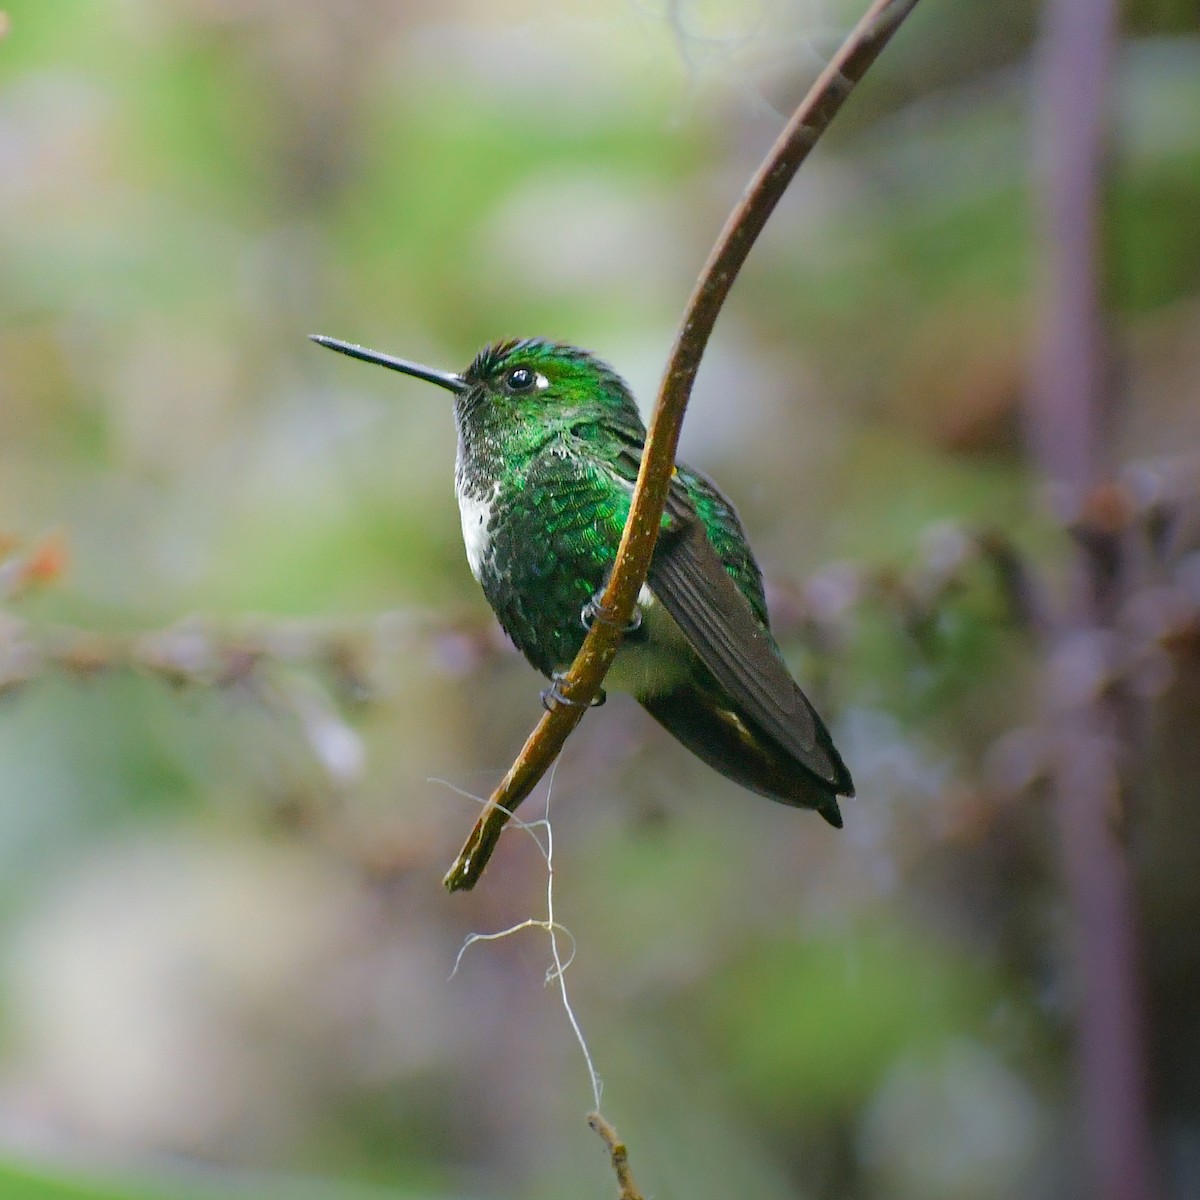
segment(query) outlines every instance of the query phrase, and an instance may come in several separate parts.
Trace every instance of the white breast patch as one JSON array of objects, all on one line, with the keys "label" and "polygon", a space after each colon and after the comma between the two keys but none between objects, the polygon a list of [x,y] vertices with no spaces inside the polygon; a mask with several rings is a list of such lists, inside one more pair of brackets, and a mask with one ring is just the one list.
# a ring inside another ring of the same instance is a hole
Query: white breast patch
[{"label": "white breast patch", "polygon": [[490,538],[489,529],[493,505],[499,492],[498,483],[488,496],[480,497],[461,492],[458,497],[463,538],[468,562],[473,575],[478,581],[481,576],[482,567],[490,548]]}]

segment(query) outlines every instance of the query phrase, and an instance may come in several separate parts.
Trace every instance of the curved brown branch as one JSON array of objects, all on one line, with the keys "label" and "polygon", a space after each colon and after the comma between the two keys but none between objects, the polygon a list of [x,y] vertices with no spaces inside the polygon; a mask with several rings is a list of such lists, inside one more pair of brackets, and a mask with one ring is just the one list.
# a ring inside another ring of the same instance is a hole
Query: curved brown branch
[{"label": "curved brown branch", "polygon": [[629,516],[602,603],[607,619],[595,621],[561,687],[569,701],[544,714],[488,803],[444,881],[449,890],[469,890],[477,882],[510,815],[548,770],[599,688],[613,660],[647,574],[668,492],[684,412],[706,344],[730,289],[754,243],[794,175],[857,84],[918,0],[874,0],[790,119],[723,228],[686,306],[656,401]]}]

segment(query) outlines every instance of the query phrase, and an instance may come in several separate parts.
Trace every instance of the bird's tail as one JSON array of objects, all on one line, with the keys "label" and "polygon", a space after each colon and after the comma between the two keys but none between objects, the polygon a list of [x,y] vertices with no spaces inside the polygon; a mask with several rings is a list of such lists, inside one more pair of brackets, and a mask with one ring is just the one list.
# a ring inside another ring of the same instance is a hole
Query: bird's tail
[{"label": "bird's tail", "polygon": [[709,692],[693,684],[684,684],[665,693],[639,698],[643,707],[680,742],[717,771],[742,786],[784,804],[814,809],[831,825],[840,829],[843,823],[836,795],[853,795],[853,784],[825,728],[818,723],[818,738],[837,769],[838,781],[835,787],[817,777],[764,732]]}]

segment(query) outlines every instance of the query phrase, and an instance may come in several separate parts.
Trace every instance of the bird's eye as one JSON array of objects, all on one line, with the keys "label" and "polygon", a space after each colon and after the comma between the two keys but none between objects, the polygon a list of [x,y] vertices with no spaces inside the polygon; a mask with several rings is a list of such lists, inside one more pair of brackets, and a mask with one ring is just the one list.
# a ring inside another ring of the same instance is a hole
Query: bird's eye
[{"label": "bird's eye", "polygon": [[525,367],[516,367],[506,375],[506,383],[509,390],[515,392],[526,391],[533,387],[537,377],[533,371]]}]

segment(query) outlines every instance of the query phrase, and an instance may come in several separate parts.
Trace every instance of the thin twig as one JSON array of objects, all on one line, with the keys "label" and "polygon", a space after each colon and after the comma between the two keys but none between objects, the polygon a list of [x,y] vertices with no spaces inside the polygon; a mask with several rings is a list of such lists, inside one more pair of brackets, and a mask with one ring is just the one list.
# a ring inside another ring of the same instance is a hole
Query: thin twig
[{"label": "thin twig", "polygon": [[667,498],[683,416],[703,352],[731,286],[763,227],[799,168],[856,85],[918,0],[875,0],[790,119],[723,228],[687,304],[657,396],[630,510],[611,575],[601,601],[606,620],[595,620],[560,690],[571,703],[558,705],[543,716],[490,800],[444,880],[449,890],[469,890],[477,882],[510,815],[542,778],[597,692],[619,648],[621,638],[647,574]]},{"label": "thin twig", "polygon": [[1104,684],[1104,647],[1111,643],[1119,607],[1133,585],[1118,491],[1112,484],[1112,417],[1117,394],[1104,303],[1103,225],[1111,82],[1118,32],[1116,0],[1048,0],[1042,41],[1039,116],[1041,182],[1043,191],[1044,330],[1029,420],[1033,454],[1059,493],[1061,513],[1072,525],[1079,551],[1073,574],[1073,594],[1049,644],[1051,725],[1062,869],[1071,909],[1077,976],[1078,1073],[1094,1194],[1104,1200],[1147,1200],[1157,1192],[1150,1118],[1133,890],[1127,857],[1118,832],[1125,800],[1122,767],[1131,736],[1124,688]]},{"label": "thin twig", "polygon": [[602,1115],[598,1110],[588,1114],[587,1123],[603,1140],[609,1152],[610,1159],[619,1187],[619,1200],[644,1200],[643,1195],[634,1181],[628,1162],[628,1153],[625,1145],[620,1139],[615,1129]]}]

